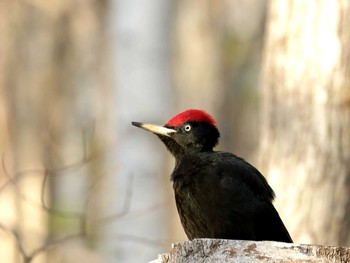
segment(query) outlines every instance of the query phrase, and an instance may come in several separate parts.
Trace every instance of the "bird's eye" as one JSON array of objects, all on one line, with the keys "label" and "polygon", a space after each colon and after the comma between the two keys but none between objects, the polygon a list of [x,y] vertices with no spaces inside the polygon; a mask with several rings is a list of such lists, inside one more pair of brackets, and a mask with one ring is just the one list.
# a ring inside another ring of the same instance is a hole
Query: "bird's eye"
[{"label": "bird's eye", "polygon": [[186,124],[184,128],[185,130],[185,131],[189,132],[191,129],[191,125],[187,124],[187,126]]}]

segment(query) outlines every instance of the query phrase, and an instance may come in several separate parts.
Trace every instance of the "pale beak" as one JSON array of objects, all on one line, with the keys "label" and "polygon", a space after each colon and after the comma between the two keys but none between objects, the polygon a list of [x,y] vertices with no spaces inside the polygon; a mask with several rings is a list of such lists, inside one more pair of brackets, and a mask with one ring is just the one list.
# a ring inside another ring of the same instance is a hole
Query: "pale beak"
[{"label": "pale beak", "polygon": [[133,123],[131,124],[135,126],[151,132],[155,134],[162,135],[170,137],[170,134],[175,133],[176,133],[176,130],[168,128],[158,125],[144,123],[138,122],[131,122]]}]

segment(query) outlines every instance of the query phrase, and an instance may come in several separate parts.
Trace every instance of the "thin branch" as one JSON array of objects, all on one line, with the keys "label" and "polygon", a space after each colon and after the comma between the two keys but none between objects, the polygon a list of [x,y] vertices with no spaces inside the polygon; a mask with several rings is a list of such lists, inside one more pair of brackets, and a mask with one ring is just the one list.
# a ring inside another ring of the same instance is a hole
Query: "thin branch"
[{"label": "thin branch", "polygon": [[6,232],[8,232],[13,235],[14,239],[15,237],[16,245],[17,247],[19,252],[22,256],[24,260],[24,262],[29,262],[28,259],[30,258],[27,254],[21,241],[21,239],[17,231],[6,226],[1,223],[0,224],[0,229],[1,229]]},{"label": "thin branch", "polygon": [[[2,165],[5,175],[9,178],[7,182],[0,187],[0,193],[6,187],[11,184],[14,185],[26,174],[44,174],[41,191],[41,201],[40,203],[21,192],[21,190],[14,186],[14,190],[19,198],[25,201],[34,206],[41,208],[46,211],[57,216],[62,217],[69,218],[67,217],[74,218],[80,218],[82,213],[78,212],[65,211],[53,209],[46,205],[45,198],[45,192],[48,176],[51,171],[46,168],[42,170],[38,169],[31,169],[17,172],[14,176],[11,176],[7,169],[4,159],[4,154],[2,157]],[[61,167],[59,171],[63,171],[66,169],[71,169],[78,166],[83,161],[79,161],[79,163],[72,164],[71,166]]]},{"label": "thin branch", "polygon": [[[15,239],[17,248],[25,263],[30,263],[37,255],[46,251],[57,245],[62,243],[70,239],[81,237],[86,237],[87,228],[89,223],[96,224],[105,224],[112,223],[117,220],[123,219],[135,216],[143,215],[147,213],[152,212],[164,204],[160,204],[130,213],[133,193],[133,187],[134,175],[128,176],[125,188],[126,189],[121,210],[116,213],[97,220],[88,216],[88,210],[92,195],[92,191],[105,175],[100,175],[93,181],[88,190],[83,210],[83,212],[73,212],[57,210],[50,207],[49,203],[46,199],[49,176],[58,176],[64,173],[80,168],[96,158],[101,158],[101,153],[96,151],[95,154],[88,155],[87,138],[87,134],[84,132],[83,145],[83,156],[76,162],[66,165],[54,168],[49,168],[44,165],[44,169],[31,169],[15,172],[12,176],[6,165],[4,153],[2,156],[2,166],[7,179],[0,187],[0,191],[12,185],[15,186],[24,176],[41,174],[42,178],[40,193],[40,201],[35,200],[21,191],[20,187],[13,187],[18,198],[43,210],[52,215],[67,218],[73,218],[79,220],[79,233],[70,235],[48,242],[37,248],[29,254],[26,252],[19,233],[15,230],[7,227],[0,222],[0,229],[10,233]],[[161,241],[129,235],[121,235],[119,236],[136,242],[154,246],[158,246],[163,245]],[[106,154],[110,151],[105,151],[102,154]]]},{"label": "thin branch", "polygon": [[103,224],[112,223],[114,221],[123,217],[129,213],[131,206],[132,195],[133,181],[134,177],[132,174],[129,178],[128,176],[128,181],[126,187],[126,192],[124,198],[123,206],[121,211],[117,213],[104,217],[101,219],[94,220],[92,219],[88,219],[93,223],[105,223]]},{"label": "thin branch", "polygon": [[46,169],[46,171],[43,178],[40,196],[41,201],[40,205],[42,209],[56,216],[64,218],[71,218],[80,219],[83,213],[79,212],[71,211],[65,211],[52,208],[48,205],[46,203],[45,198],[46,190],[45,192],[47,182],[49,175],[49,173]]},{"label": "thin branch", "polygon": [[124,215],[122,218],[124,219],[128,219],[136,217],[143,216],[150,213],[155,212],[155,210],[160,209],[160,208],[165,206],[163,205],[167,202],[160,202],[160,203],[152,205],[152,206],[147,207],[143,209],[137,210]]},{"label": "thin branch", "polygon": [[36,257],[37,255],[50,249],[54,247],[55,246],[59,245],[59,244],[75,238],[81,237],[81,233],[75,233],[77,234],[73,234],[57,239],[52,241],[48,241],[47,243],[40,247],[34,250],[29,256],[30,259],[32,259]]}]

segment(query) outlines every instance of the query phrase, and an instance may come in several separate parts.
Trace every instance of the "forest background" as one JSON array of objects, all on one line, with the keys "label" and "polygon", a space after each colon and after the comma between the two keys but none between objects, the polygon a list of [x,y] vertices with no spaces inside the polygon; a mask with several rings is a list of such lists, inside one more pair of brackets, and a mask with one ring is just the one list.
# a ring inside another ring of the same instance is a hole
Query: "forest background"
[{"label": "forest background", "polygon": [[162,124],[180,111],[191,108],[205,109],[216,119],[221,132],[221,141],[217,149],[232,152],[245,158],[264,174],[277,194],[276,206],[295,242],[350,246],[350,25],[347,18],[350,11],[350,1],[314,0],[307,1],[223,0],[215,1],[113,0],[6,0],[0,2],[0,142],[1,158],[0,183],[0,262],[7,262],[100,262],[146,262],[169,250],[171,243],[186,240],[175,208],[170,176],[174,161],[157,138],[131,126],[131,121],[144,121]]}]

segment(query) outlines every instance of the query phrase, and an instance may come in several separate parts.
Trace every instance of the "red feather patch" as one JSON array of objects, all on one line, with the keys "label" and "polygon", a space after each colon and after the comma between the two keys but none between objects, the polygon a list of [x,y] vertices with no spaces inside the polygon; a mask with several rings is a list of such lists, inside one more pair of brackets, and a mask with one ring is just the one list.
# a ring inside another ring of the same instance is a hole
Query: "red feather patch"
[{"label": "red feather patch", "polygon": [[179,126],[186,122],[191,121],[201,122],[205,122],[214,126],[217,127],[216,123],[213,117],[207,113],[202,110],[192,109],[190,109],[180,113],[169,120],[166,124],[168,126],[174,127]]}]

